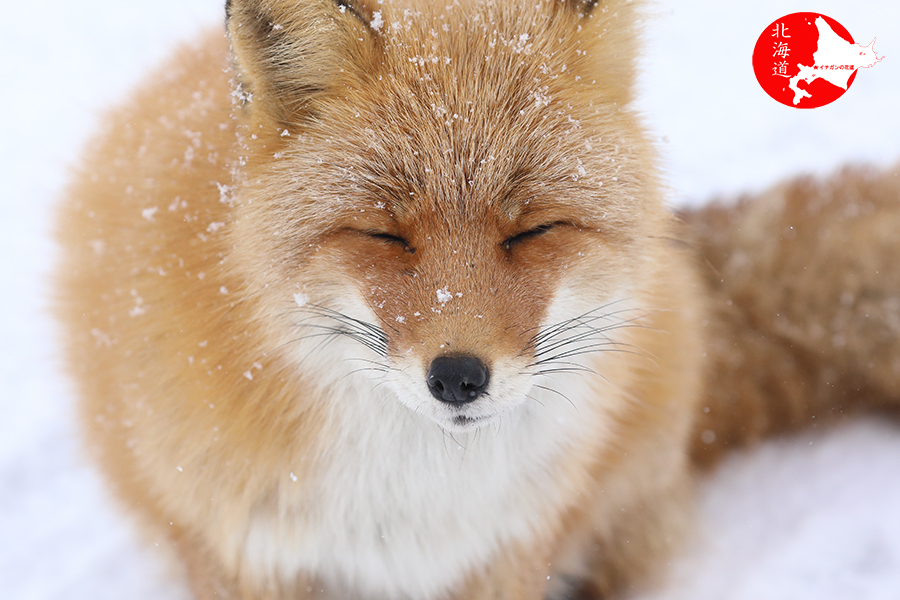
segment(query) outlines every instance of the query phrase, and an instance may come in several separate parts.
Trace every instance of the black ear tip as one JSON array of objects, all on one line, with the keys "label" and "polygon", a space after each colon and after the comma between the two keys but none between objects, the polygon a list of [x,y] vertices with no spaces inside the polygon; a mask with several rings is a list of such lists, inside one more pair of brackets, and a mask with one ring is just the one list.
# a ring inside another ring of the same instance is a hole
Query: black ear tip
[{"label": "black ear tip", "polygon": [[232,0],[226,0],[225,4],[225,8],[226,20],[230,19],[231,16]]}]

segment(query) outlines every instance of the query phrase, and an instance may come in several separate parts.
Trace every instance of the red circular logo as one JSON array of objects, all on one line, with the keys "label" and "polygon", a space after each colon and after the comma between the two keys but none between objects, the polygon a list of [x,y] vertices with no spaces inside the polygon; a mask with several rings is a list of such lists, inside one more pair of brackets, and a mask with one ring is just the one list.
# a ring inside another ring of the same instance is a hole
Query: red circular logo
[{"label": "red circular logo", "polygon": [[772,98],[785,105],[797,108],[816,108],[833,102],[847,91],[854,80],[858,68],[871,66],[880,59],[873,50],[873,43],[866,47],[857,45],[848,31],[837,21],[825,15],[809,12],[800,12],[787,15],[771,23],[759,37],[753,52],[753,66],[758,83]]}]

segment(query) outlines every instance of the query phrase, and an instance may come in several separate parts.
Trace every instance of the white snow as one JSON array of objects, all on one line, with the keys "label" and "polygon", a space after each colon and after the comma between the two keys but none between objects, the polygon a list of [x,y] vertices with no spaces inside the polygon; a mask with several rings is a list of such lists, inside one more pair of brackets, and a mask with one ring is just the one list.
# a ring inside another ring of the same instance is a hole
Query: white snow
[{"label": "white snow", "polygon": [[374,11],[373,16],[370,25],[374,31],[380,31],[384,24],[384,22],[381,11]]},{"label": "white snow", "polygon": [[436,296],[438,301],[443,305],[452,300],[453,294],[449,292],[448,288],[446,287],[441,289],[436,290]]},{"label": "white snow", "polygon": [[[165,562],[141,544],[130,523],[108,495],[78,440],[71,389],[56,358],[54,326],[47,313],[50,268],[55,252],[50,239],[52,207],[102,111],[118,100],[178,41],[223,20],[221,0],[158,0],[151,2],[33,0],[6,3],[3,14],[8,23],[40,23],[35,27],[7,27],[0,39],[0,113],[0,207],[0,507],[0,582],[3,597],[19,600],[185,600],[190,597],[178,575],[170,575]],[[737,0],[733,2],[659,0],[653,4],[640,105],[655,130],[675,201],[699,202],[714,195],[758,190],[799,170],[824,174],[847,161],[864,161],[886,166],[900,160],[900,119],[896,106],[900,93],[900,4],[893,0],[819,0],[813,6],[798,0]],[[640,596],[646,600],[736,600],[765,599],[871,600],[900,598],[900,426],[874,418],[770,443],[754,451],[735,455],[700,483],[698,525],[662,590]],[[848,92],[833,105],[803,112],[774,102],[756,84],[751,65],[752,48],[764,27],[783,14],[813,9],[838,19],[862,44],[877,36],[882,63],[859,74]],[[231,190],[220,184],[222,201],[229,202]],[[104,252],[103,240],[94,240],[96,252]]]}]

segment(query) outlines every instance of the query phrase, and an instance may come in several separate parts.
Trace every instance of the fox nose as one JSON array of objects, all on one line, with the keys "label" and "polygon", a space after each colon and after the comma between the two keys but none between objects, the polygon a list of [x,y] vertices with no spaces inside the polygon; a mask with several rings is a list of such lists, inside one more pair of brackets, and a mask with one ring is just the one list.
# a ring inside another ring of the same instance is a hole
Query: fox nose
[{"label": "fox nose", "polygon": [[489,379],[489,370],[480,360],[472,356],[437,357],[432,363],[427,374],[427,385],[432,395],[440,401],[453,405],[461,405],[475,400],[484,392],[488,385]]}]

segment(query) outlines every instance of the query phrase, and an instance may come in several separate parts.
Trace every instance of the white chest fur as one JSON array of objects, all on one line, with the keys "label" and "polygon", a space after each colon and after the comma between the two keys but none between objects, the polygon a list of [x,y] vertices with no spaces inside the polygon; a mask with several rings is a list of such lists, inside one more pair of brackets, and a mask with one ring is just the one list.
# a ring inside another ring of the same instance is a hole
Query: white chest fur
[{"label": "white chest fur", "polygon": [[438,597],[474,567],[485,564],[502,543],[529,540],[562,503],[559,464],[571,454],[568,450],[586,436],[603,438],[601,417],[584,403],[589,390],[585,377],[567,375],[553,383],[558,391],[562,383],[567,398],[535,388],[530,394],[532,399],[501,419],[474,432],[451,437],[430,420],[416,414],[388,395],[347,389],[335,411],[339,434],[330,441],[322,459],[327,465],[315,481],[285,485],[277,502],[253,515],[243,554],[253,569],[288,577],[299,571],[315,574],[325,581],[350,586],[365,597],[412,598],[422,599]]}]

